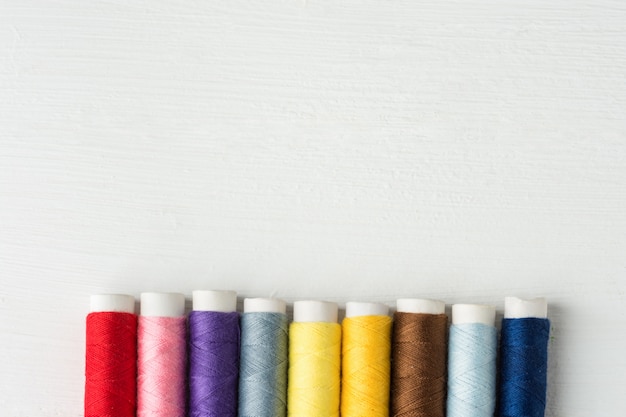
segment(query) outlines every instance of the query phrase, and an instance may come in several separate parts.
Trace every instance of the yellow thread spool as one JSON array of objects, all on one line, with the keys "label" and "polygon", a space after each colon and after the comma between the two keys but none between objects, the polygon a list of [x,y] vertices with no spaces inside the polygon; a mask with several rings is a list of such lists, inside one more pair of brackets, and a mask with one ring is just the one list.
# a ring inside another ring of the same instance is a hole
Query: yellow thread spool
[{"label": "yellow thread spool", "polygon": [[[337,304],[308,301],[294,303],[294,322],[290,325],[289,336],[288,406],[288,417],[339,417],[341,352],[341,326],[336,323],[337,309]],[[322,317],[319,321],[314,321],[316,316],[300,317],[302,308],[310,307],[334,310],[334,318],[331,310],[330,319]]]},{"label": "yellow thread spool", "polygon": [[347,313],[342,325],[343,340],[342,357],[341,417],[389,417],[390,364],[391,346],[392,318],[388,316],[388,307],[381,304],[371,303],[347,303]]}]

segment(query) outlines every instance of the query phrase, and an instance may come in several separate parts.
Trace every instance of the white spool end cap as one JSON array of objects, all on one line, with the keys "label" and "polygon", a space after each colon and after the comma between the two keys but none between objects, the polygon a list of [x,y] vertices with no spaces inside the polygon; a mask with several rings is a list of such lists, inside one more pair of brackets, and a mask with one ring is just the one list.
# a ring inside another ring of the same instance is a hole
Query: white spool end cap
[{"label": "white spool end cap", "polygon": [[202,311],[225,312],[227,313],[236,311],[237,303],[237,296],[235,291],[200,290],[192,291],[193,309],[195,311]]},{"label": "white spool end cap", "polygon": [[90,300],[90,312],[120,312],[135,314],[135,299],[132,295],[118,294],[99,294],[97,295],[91,295]]},{"label": "white spool end cap", "polygon": [[547,318],[547,302],[545,298],[538,298],[526,300],[515,297],[505,297],[504,318]]},{"label": "white spool end cap", "polygon": [[282,300],[274,298],[245,298],[244,300],[243,309],[244,313],[255,313],[262,312],[277,313],[286,314],[286,303]]},{"label": "white spool end cap", "polygon": [[141,293],[140,300],[140,311],[142,316],[165,317],[180,317],[184,316],[185,310],[185,298],[183,294],[177,293],[168,293],[147,292]]},{"label": "white spool end cap", "polygon": [[380,303],[362,302],[346,302],[346,318],[361,316],[387,316],[389,313],[389,306]]},{"label": "white spool end cap", "polygon": [[437,300],[421,299],[397,299],[397,311],[400,312],[409,313],[430,314],[437,315],[445,313],[445,302]]},{"label": "white spool end cap", "polygon": [[294,301],[293,316],[293,322],[318,322],[337,323],[338,315],[338,305],[332,302],[318,301]]},{"label": "white spool end cap", "polygon": [[472,304],[456,304],[452,306],[452,325],[463,324],[470,324],[475,323],[484,324],[490,326],[495,326],[495,306]]}]

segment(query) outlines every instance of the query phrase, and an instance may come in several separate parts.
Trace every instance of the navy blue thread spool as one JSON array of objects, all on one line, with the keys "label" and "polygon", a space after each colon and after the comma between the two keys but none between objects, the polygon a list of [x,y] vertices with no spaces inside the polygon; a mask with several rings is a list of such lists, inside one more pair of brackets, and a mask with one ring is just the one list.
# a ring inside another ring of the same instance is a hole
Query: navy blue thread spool
[{"label": "navy blue thread spool", "polygon": [[545,412],[547,385],[547,350],[549,338],[550,324],[547,318],[547,304],[544,298],[529,300],[524,300],[514,297],[505,297],[505,314],[502,322],[500,352],[501,357],[498,413],[498,417],[543,417]]}]

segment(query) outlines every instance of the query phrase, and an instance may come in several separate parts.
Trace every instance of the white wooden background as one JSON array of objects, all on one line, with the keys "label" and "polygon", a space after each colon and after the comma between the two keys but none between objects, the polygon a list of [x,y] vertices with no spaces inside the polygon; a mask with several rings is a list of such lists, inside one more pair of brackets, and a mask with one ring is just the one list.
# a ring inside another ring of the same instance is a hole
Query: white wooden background
[{"label": "white wooden background", "polygon": [[548,416],[624,416],[626,410],[626,3],[621,0],[503,1],[499,0],[231,1],[165,0],[52,1],[0,0],[0,416],[82,416],[85,317],[91,293],[158,290],[235,289],[243,296],[278,296],[286,299],[375,300],[392,304],[398,296],[435,297],[448,302],[494,302],[501,312],[504,295],[548,296],[553,327],[550,355]]}]

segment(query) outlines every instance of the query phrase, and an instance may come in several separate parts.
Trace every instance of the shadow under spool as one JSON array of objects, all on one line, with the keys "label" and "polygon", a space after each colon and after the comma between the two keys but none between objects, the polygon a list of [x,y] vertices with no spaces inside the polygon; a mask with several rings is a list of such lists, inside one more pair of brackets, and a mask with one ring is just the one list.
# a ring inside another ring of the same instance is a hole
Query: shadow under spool
[{"label": "shadow under spool", "polygon": [[446,391],[447,328],[448,320],[446,314],[427,314],[396,312],[394,316],[392,344],[391,416],[396,417],[445,417]]}]

